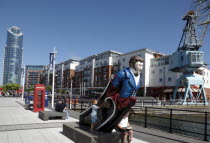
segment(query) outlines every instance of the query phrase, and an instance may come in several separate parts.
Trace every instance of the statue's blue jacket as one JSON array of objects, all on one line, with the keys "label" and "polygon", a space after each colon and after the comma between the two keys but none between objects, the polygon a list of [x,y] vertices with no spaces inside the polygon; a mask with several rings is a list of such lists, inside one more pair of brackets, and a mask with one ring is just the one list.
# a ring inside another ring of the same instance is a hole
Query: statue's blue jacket
[{"label": "statue's blue jacket", "polygon": [[127,98],[131,96],[136,96],[136,93],[140,87],[140,80],[137,86],[136,85],[135,80],[133,76],[133,75],[129,69],[130,68],[126,68],[123,70],[118,72],[112,82],[112,86],[113,86],[120,89],[120,93],[119,93],[121,98]]}]

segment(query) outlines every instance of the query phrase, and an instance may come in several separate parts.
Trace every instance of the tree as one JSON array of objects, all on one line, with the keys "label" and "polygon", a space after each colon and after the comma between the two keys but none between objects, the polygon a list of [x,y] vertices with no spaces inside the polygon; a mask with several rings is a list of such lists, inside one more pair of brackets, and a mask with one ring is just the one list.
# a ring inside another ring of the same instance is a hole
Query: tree
[{"label": "tree", "polygon": [[26,91],[34,91],[34,86],[30,86],[26,89],[24,90]]},{"label": "tree", "polygon": [[49,84],[46,88],[46,90],[50,91],[51,93],[52,91],[52,86],[50,85]]},{"label": "tree", "polygon": [[8,86],[7,85],[3,85],[2,88],[3,88],[3,92],[7,92],[8,90]]},{"label": "tree", "polygon": [[69,92],[69,90],[65,89],[64,92],[64,94],[68,94]]},{"label": "tree", "polygon": [[14,91],[15,90],[19,90],[20,89],[20,85],[15,83],[11,83],[13,84],[9,84],[9,89]]},{"label": "tree", "polygon": [[4,92],[12,91],[12,92],[16,91],[20,89],[20,85],[15,83],[11,83],[13,84],[7,84],[2,86]]},{"label": "tree", "polygon": [[62,94],[62,89],[58,89],[57,92],[58,93]]}]

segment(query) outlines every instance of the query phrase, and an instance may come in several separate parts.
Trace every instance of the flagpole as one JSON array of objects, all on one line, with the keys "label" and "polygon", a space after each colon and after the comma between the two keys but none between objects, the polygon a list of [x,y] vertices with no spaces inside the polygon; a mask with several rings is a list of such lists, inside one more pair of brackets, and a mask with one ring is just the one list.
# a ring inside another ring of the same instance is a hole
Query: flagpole
[{"label": "flagpole", "polygon": [[81,81],[80,84],[80,98],[82,96],[81,93]]},{"label": "flagpole", "polygon": [[[71,88],[70,94],[70,98],[69,102],[72,101],[72,84],[73,80],[71,78],[71,85],[70,90]],[[70,105],[70,109],[72,109],[71,103],[68,105]]]},{"label": "flagpole", "polygon": [[84,90],[83,97],[85,97],[85,81],[84,84]]},{"label": "flagpole", "polygon": [[55,48],[54,46],[53,59],[53,71],[52,84],[52,98],[51,107],[54,108],[54,87],[55,73],[55,57],[56,51],[55,53]]},{"label": "flagpole", "polygon": [[81,94],[83,98],[83,85],[84,87],[83,82],[82,80],[82,85]]},{"label": "flagpole", "polygon": [[25,64],[23,69],[23,73],[22,77],[23,75],[22,80],[23,80],[22,83],[23,83],[22,90],[22,102],[24,99],[23,100],[24,95],[24,91],[25,79]]}]

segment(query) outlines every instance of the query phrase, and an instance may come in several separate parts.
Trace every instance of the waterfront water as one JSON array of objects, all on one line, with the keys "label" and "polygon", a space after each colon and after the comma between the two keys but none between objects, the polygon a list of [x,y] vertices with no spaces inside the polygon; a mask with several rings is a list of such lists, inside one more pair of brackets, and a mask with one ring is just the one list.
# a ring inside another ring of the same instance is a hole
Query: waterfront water
[{"label": "waterfront water", "polygon": [[[205,133],[205,124],[201,124],[204,123],[205,123],[205,116],[202,114],[178,114],[174,115],[173,113],[172,119],[173,117],[172,124],[172,132],[175,133],[189,136],[203,140],[204,139],[204,135],[200,135]],[[159,129],[164,131],[169,132],[170,122],[170,115],[166,113],[164,114],[147,114],[151,116],[147,116],[147,127],[152,128]],[[131,123],[141,126],[144,126],[145,121],[145,117],[144,114],[135,114],[131,119]],[[208,123],[207,130],[208,128],[207,134],[209,135],[208,138],[210,141],[210,115],[208,118]],[[199,134],[191,133],[189,132],[195,132]],[[150,117],[152,116],[158,116],[156,117]]]}]

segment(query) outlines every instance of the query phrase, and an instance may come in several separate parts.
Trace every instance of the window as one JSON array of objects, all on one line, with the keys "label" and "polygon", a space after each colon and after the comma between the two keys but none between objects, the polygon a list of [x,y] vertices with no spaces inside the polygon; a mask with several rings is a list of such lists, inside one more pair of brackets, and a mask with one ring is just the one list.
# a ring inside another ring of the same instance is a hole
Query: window
[{"label": "window", "polygon": [[173,80],[172,79],[171,77],[168,77],[168,80],[169,82]]},{"label": "window", "polygon": [[107,75],[105,73],[103,76],[103,80],[107,81],[105,80],[107,80]]},{"label": "window", "polygon": [[159,69],[159,73],[162,73],[164,71],[161,69]]},{"label": "window", "polygon": [[164,80],[161,78],[159,78],[159,81],[162,82]]},{"label": "window", "polygon": [[155,72],[153,69],[152,73],[154,74]]},{"label": "window", "polygon": [[104,64],[105,66],[109,64],[108,63],[107,61],[104,61]]},{"label": "window", "polygon": [[105,68],[103,70],[105,74],[107,71],[107,67],[103,67]]},{"label": "window", "polygon": [[123,62],[125,62],[125,58],[123,58]]},{"label": "window", "polygon": [[181,57],[181,61],[184,61],[184,57],[182,55]]},{"label": "window", "polygon": [[204,54],[200,53],[194,52],[196,53],[190,53],[191,58],[191,62],[203,62],[203,55]]}]

